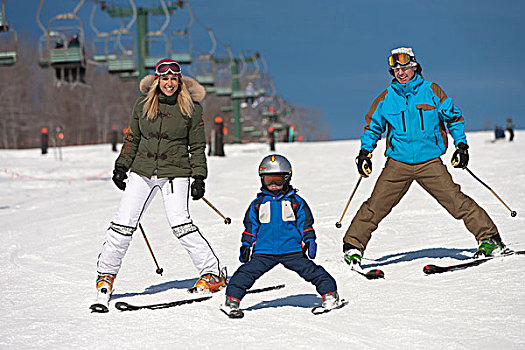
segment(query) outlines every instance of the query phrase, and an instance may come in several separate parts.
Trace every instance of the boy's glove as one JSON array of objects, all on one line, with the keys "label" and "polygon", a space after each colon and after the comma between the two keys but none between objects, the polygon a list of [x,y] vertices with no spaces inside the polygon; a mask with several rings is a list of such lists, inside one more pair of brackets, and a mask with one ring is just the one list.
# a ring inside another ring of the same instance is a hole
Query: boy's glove
[{"label": "boy's glove", "polygon": [[455,151],[452,157],[451,162],[454,168],[460,168],[464,169],[468,164],[469,158],[468,150],[469,146],[462,142],[460,142],[457,146]]},{"label": "boy's glove", "polygon": [[249,245],[245,245],[243,244],[240,249],[240,253],[239,260],[241,263],[245,263],[249,261],[250,259],[251,248]]},{"label": "boy's glove", "polygon": [[317,243],[312,239],[313,240],[308,240],[308,241],[304,243],[303,250],[303,254],[306,258],[306,252],[308,253],[308,257],[313,260],[316,256],[317,248]]},{"label": "boy's glove", "polygon": [[193,200],[197,200],[201,199],[204,195],[205,191],[205,187],[204,178],[201,176],[195,176],[193,183],[191,185],[191,195]]},{"label": "boy's glove", "polygon": [[360,174],[364,177],[368,177],[371,174],[372,170],[371,153],[365,150],[361,149],[358,155],[355,159],[359,174]]},{"label": "boy's glove", "polygon": [[113,175],[112,180],[117,187],[121,190],[124,191],[126,187],[126,183],[123,181],[128,178],[127,177],[127,169],[122,166],[116,166],[114,170],[113,171]]}]

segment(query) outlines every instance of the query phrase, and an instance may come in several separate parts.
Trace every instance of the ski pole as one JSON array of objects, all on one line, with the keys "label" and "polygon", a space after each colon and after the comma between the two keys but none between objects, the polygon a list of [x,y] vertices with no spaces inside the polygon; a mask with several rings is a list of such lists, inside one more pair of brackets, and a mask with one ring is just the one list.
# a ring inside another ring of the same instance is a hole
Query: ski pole
[{"label": "ski pole", "polygon": [[364,176],[360,176],[358,181],[355,186],[351,195],[345,207],[340,219],[335,225],[337,228],[341,228],[341,223],[345,214],[352,199],[363,177]]},{"label": "ski pole", "polygon": [[160,268],[158,263],[155,257],[151,247],[143,229],[141,224],[139,222],[139,227],[142,233],[144,239],[150,252],[153,259],[156,265],[157,269],[156,268],[156,273],[161,275],[162,277],[163,269],[164,268]]},{"label": "ski pole", "polygon": [[515,217],[517,216],[517,212],[512,210],[507,204],[505,204],[503,200],[486,184],[480,179],[467,167],[464,168],[471,174],[469,175],[471,175],[488,189],[489,189],[496,198],[511,212],[511,217]]},{"label": "ski pole", "polygon": [[208,205],[219,215],[224,219],[225,224],[229,224],[231,223],[231,219],[229,217],[225,217],[222,213],[211,204],[206,198],[202,197],[202,200]]}]

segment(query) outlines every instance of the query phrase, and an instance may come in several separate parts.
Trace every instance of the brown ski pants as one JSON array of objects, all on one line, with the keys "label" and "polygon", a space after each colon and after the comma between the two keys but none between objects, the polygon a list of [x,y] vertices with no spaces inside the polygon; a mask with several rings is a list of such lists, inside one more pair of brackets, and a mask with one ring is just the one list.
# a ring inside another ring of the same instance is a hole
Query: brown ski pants
[{"label": "brown ski pants", "polygon": [[389,158],[386,163],[384,168],[377,181],[369,199],[363,203],[353,219],[342,241],[353,245],[364,251],[372,235],[381,221],[403,197],[414,180],[420,185],[446,209],[454,218],[463,220],[466,227],[475,237],[477,241],[497,235],[498,231],[494,223],[485,211],[472,199],[461,192],[460,186],[454,183],[449,173],[439,157],[424,163],[413,165],[402,163]]}]

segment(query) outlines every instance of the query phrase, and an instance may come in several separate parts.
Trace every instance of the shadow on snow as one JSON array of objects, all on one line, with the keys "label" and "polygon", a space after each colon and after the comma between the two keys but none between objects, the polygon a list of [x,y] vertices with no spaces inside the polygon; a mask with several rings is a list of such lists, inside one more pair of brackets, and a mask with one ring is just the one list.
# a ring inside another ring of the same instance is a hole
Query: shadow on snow
[{"label": "shadow on snow", "polygon": [[[362,268],[372,268],[394,264],[402,262],[407,262],[424,258],[453,258],[459,260],[466,260],[471,259],[476,250],[477,249],[439,248],[429,248],[420,250],[386,255],[380,258],[372,260],[372,264],[363,264]],[[368,259],[363,258],[363,262]]]},{"label": "shadow on snow", "polygon": [[262,301],[256,304],[245,309],[246,310],[256,310],[268,308],[274,308],[288,306],[304,308],[311,308],[315,306],[321,305],[321,300],[320,296],[313,294],[299,294],[277,299],[268,301]]},{"label": "shadow on snow", "polygon": [[182,289],[186,290],[194,286],[194,285],[197,280],[196,277],[192,279],[180,280],[167,282],[147,287],[144,291],[140,292],[136,292],[117,294],[113,294],[111,300],[118,299],[118,298],[131,297],[139,295],[148,295],[160,293],[172,289]]}]

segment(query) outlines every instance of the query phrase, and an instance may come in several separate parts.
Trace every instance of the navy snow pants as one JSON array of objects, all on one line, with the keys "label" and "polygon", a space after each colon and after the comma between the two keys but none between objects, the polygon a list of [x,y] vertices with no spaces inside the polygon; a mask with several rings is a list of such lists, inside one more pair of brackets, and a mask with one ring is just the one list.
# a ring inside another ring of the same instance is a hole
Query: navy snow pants
[{"label": "navy snow pants", "polygon": [[302,253],[295,253],[284,255],[253,255],[251,260],[241,265],[231,278],[227,286],[226,295],[234,297],[240,300],[245,296],[247,290],[251,288],[257,279],[270,270],[279,264],[290,270],[297,272],[302,278],[316,286],[317,292],[321,295],[337,290],[336,280],[321,266],[317,265],[312,261],[304,257]]}]

